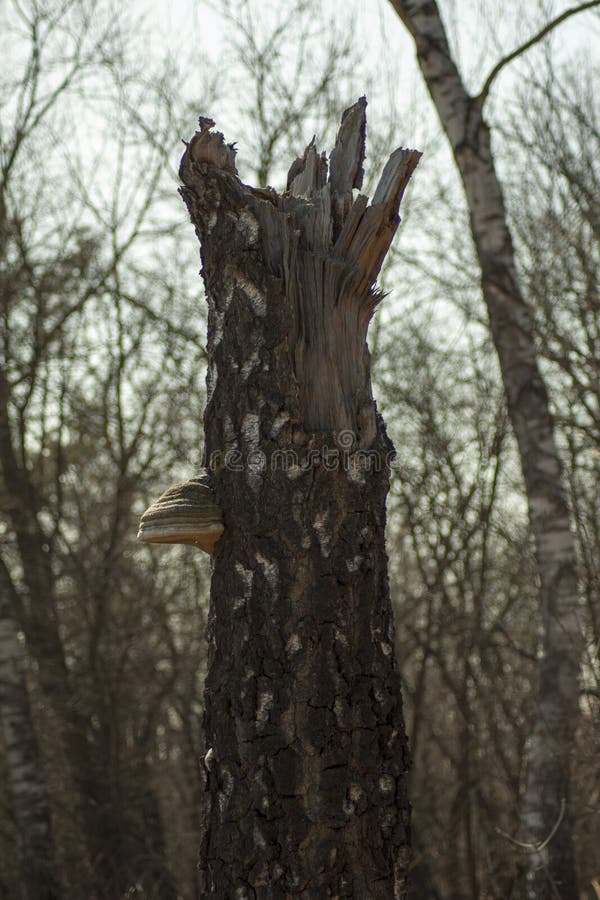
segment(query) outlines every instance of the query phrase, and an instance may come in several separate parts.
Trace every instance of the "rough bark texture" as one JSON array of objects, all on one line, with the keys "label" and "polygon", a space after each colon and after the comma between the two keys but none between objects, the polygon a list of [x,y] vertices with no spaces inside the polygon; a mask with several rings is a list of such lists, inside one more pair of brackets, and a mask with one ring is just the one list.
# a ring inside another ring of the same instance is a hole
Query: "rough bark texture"
[{"label": "rough bark texture", "polygon": [[54,850],[46,788],[43,777],[36,736],[33,728],[26,682],[22,649],[18,641],[18,627],[15,609],[16,594],[4,563],[0,559],[0,720],[20,856],[21,900],[56,900],[60,895],[55,865]]},{"label": "rough bark texture", "polygon": [[390,0],[415,41],[419,65],[450,142],[464,186],[470,212],[473,237],[482,273],[482,287],[505,387],[508,408],[519,449],[541,581],[540,600],[543,628],[543,653],[540,664],[538,695],[530,744],[528,771],[522,818],[526,840],[539,847],[530,854],[529,895],[534,898],[578,899],[569,808],[570,759],[578,712],[578,677],[582,644],[579,622],[575,543],[570,529],[569,512],[562,484],[562,467],[556,444],[547,391],[539,369],[531,317],[518,282],[513,247],[499,181],[495,171],[488,127],[483,116],[483,99],[468,95],[452,56],[435,0]]},{"label": "rough bark texture", "polygon": [[390,444],[372,398],[366,332],[378,296],[372,287],[396,229],[400,199],[420,154],[400,149],[390,158],[372,203],[351,193],[362,181],[366,101],[362,99],[345,113],[329,167],[312,142],[290,169],[286,194],[248,188],[236,176],[231,152],[205,119],[181,160],[182,194],[202,245],[203,272],[209,307],[208,342],[208,401],[205,415],[206,449],[226,529],[215,549],[209,630],[209,670],[206,688],[206,831],[200,858],[206,896],[247,898],[315,897],[404,898],[409,848],[409,806],[406,795],[407,754],[388,585],[384,533]]}]

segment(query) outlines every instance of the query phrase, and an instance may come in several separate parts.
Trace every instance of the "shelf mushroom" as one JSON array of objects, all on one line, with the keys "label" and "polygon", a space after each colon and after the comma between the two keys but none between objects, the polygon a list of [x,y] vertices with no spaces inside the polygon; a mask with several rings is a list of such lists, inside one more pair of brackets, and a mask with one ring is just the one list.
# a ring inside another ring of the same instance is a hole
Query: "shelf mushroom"
[{"label": "shelf mushroom", "polygon": [[212,556],[214,547],[224,530],[221,511],[216,501],[209,473],[205,471],[200,476],[168,488],[142,515],[137,537],[138,541],[149,543],[184,544],[197,546]]}]

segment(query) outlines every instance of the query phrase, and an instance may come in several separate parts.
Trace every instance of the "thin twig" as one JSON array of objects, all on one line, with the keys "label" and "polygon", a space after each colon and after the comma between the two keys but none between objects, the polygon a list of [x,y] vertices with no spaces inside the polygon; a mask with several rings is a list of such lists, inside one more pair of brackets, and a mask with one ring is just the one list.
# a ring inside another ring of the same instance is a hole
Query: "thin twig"
[{"label": "thin twig", "polygon": [[562,797],[560,811],[557,820],[546,838],[542,841],[537,843],[533,842],[529,843],[519,841],[498,827],[494,828],[496,832],[511,842],[511,843],[529,853],[533,852],[538,853],[542,852],[549,844],[556,834],[565,814],[566,806],[566,800]]},{"label": "thin twig", "polygon": [[588,0],[588,2],[570,8],[548,23],[534,36],[499,61],[490,72],[479,94],[475,99],[481,109],[484,105],[492,85],[499,74],[508,64],[528,50],[545,37],[560,24],[577,13],[582,12],[600,5],[600,0]]}]

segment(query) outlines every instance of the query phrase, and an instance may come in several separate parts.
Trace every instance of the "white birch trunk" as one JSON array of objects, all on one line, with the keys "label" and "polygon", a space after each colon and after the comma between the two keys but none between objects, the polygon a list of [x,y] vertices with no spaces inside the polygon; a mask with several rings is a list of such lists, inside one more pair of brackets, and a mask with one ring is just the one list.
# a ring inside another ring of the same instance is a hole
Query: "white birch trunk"
[{"label": "white birch trunk", "polygon": [[14,610],[14,589],[8,572],[0,559],[0,721],[20,853],[21,900],[56,900],[59,896],[55,867],[50,817],[45,784],[43,778],[36,736],[32,725],[22,649],[18,640],[18,625]]},{"label": "white birch trunk", "polygon": [[415,40],[419,65],[453,151],[470,210],[472,232],[482,275],[482,287],[505,388],[508,408],[519,449],[540,576],[540,602],[543,630],[543,653],[540,661],[538,693],[529,750],[528,770],[522,813],[525,840],[533,845],[529,858],[528,889],[530,898],[578,899],[569,809],[570,758],[578,711],[578,679],[582,642],[579,622],[575,542],[570,529],[569,512],[562,485],[562,467],[556,445],[546,388],[538,365],[531,317],[519,285],[501,188],[494,166],[489,129],[482,115],[483,100],[468,95],[453,59],[435,0],[391,0],[392,5]]}]

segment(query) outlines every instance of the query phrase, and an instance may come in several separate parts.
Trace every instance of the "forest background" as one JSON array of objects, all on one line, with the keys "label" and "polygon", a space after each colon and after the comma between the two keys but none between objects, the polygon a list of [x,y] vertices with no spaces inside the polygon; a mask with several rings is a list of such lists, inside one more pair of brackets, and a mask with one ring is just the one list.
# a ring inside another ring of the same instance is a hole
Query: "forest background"
[{"label": "forest background", "polygon": [[[418,70],[412,41],[390,4],[316,2],[112,5],[102,0],[4,1],[0,6],[0,469],[0,665],[25,666],[24,691],[41,763],[38,789],[48,795],[56,852],[54,875],[64,898],[100,897],[197,898],[198,798],[202,788],[202,708],[209,563],[191,548],[149,549],[134,542],[140,513],[169,484],[193,476],[201,462],[205,367],[205,313],[196,240],[177,190],[179,157],[201,114],[212,116],[237,147],[242,180],[281,188],[287,165],[316,133],[320,147],[332,146],[340,112],[362,94],[369,96],[368,172],[376,172],[394,146],[414,146],[425,154],[406,198],[402,227],[380,282],[388,294],[370,329],[376,396],[397,451],[389,502],[388,543],[407,725],[413,754],[413,898],[506,898],[523,896],[524,854],[517,842],[541,646],[536,569],[520,466],[485,310],[464,194],[444,135]],[[590,11],[568,20],[507,66],[493,84],[486,111],[516,251],[520,284],[532,312],[537,346],[555,418],[577,551],[580,583],[579,619],[584,645],[578,725],[573,747],[572,822],[581,885],[600,875],[599,698],[600,588],[600,111],[597,90],[600,17]],[[567,6],[469,1],[439,4],[466,86],[476,91],[497,62]],[[0,730],[0,898],[20,896],[19,820],[13,799],[13,747]],[[92,852],[83,840],[89,815],[98,831]]]}]

